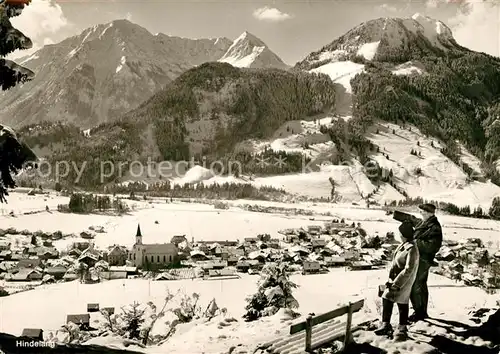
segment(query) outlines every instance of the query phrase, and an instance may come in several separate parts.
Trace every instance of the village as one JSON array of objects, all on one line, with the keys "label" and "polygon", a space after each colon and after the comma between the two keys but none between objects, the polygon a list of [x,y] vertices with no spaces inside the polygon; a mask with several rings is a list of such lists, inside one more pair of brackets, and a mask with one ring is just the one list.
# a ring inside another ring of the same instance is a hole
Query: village
[{"label": "village", "polygon": [[[58,251],[53,243],[75,235],[63,235],[60,231],[49,234],[41,232],[33,233],[11,229],[0,230],[0,297],[32,289],[38,286],[57,282],[78,281],[84,284],[139,277],[155,281],[162,281],[201,278],[205,280],[219,280],[239,278],[243,273],[258,275],[266,263],[288,263],[290,272],[307,276],[312,274],[329,272],[332,268],[345,268],[350,271],[376,269],[386,266],[399,242],[391,231],[383,235],[367,235],[361,224],[351,223],[341,220],[334,219],[321,225],[312,225],[302,228],[280,230],[281,238],[273,238],[268,234],[262,234],[239,241],[231,240],[214,242],[207,240],[188,240],[185,235],[174,235],[168,244],[147,244],[147,235],[143,235],[139,224],[135,233],[135,243],[131,249],[120,245],[115,245],[103,250],[96,248],[93,240],[97,234],[106,232],[101,226],[91,226],[64,251]],[[479,239],[467,239],[460,242],[446,240],[437,256],[434,272],[471,286],[476,286],[493,292],[500,287],[500,252],[491,254]],[[88,328],[90,318],[88,314],[68,314],[67,323],[77,323],[81,329]],[[38,339],[42,334],[38,330],[28,329],[23,335]],[[87,312],[103,310],[99,304],[88,304]],[[23,242],[19,237],[13,242],[9,241],[8,235],[22,236]],[[108,313],[114,312],[112,304],[105,304]]]}]

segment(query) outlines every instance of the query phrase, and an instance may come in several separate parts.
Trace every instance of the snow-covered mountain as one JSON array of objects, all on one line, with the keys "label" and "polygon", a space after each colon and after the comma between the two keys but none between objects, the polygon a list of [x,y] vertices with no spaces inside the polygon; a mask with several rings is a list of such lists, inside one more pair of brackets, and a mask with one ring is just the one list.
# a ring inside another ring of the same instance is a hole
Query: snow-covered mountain
[{"label": "snow-covered mountain", "polygon": [[247,31],[246,31],[238,37],[219,61],[228,63],[236,67],[249,68],[268,68],[287,69],[288,65],[286,64],[273,52],[269,48],[263,41]]},{"label": "snow-covered mountain", "polygon": [[109,121],[134,108],[186,70],[207,61],[215,61],[223,56],[232,43],[228,38],[204,39],[197,40],[168,36],[163,34],[153,35],[145,29],[126,20],[118,20],[107,24],[97,25],[59,43],[46,46],[29,57],[20,59],[19,63],[34,71],[36,76],[31,82],[0,95],[3,104],[0,110],[0,119],[4,122],[16,126],[43,121],[53,121],[60,120],[73,123],[81,127],[86,128]]},{"label": "snow-covered mountain", "polygon": [[465,49],[457,44],[453,37],[451,30],[442,22],[418,13],[409,18],[381,18],[368,21],[355,27],[318,51],[312,53],[296,65],[303,69],[312,69],[333,62],[359,59],[356,61],[370,61],[374,60],[385,61],[394,56],[401,58],[408,56],[417,56],[432,53],[438,54],[451,49]]},{"label": "snow-covered mountain", "polygon": [[[348,156],[349,167],[342,165],[324,166],[319,173],[263,177],[257,182],[283,188],[293,193],[325,197],[331,188],[329,177],[333,178],[341,199],[359,201],[368,197],[379,202],[421,197],[464,205],[480,205],[487,208],[493,198],[500,195],[499,180],[486,161],[484,150],[491,161],[498,157],[494,123],[499,111],[498,104],[490,98],[497,94],[496,86],[488,84],[490,75],[483,71],[484,63],[496,73],[500,73],[500,60],[473,52],[457,44],[450,29],[439,21],[417,14],[409,18],[381,18],[362,23],[319,50],[312,53],[296,65],[295,69],[326,74],[337,84],[335,114],[310,122],[304,120],[297,124],[288,121],[272,138],[254,143],[254,151],[261,151],[263,147],[277,151],[297,151],[319,163],[346,159],[339,156],[339,151],[354,151],[360,147],[351,144],[344,134],[335,130],[339,118],[352,124],[353,130],[363,135],[370,144],[365,144],[368,151],[361,156]],[[394,172],[394,179],[388,183],[374,183],[367,176],[361,157],[376,162],[382,169]],[[365,121],[366,127],[360,132],[353,121]],[[408,75],[417,76],[412,80],[405,79]],[[474,148],[476,156],[467,148]],[[477,146],[484,152],[479,155]]]},{"label": "snow-covered mountain", "polygon": [[[419,59],[427,55],[435,55],[439,56],[450,50],[468,51],[469,49],[459,46],[453,37],[451,29],[442,22],[417,13],[411,17],[405,18],[379,18],[362,23],[319,50],[311,53],[302,60],[296,64],[296,68],[329,75],[333,81],[342,85],[348,95],[352,93],[350,82],[356,75],[365,71],[365,64],[370,61],[397,63],[392,69],[395,75],[420,74],[424,72]],[[344,96],[340,102],[343,106],[351,104]]]}]

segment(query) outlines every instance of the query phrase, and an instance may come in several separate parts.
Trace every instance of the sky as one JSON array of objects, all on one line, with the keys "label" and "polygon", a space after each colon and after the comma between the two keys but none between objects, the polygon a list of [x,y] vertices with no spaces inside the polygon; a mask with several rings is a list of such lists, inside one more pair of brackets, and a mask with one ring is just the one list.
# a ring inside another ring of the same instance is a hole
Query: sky
[{"label": "sky", "polygon": [[[479,0],[294,0],[287,1],[239,0],[82,0],[33,0],[20,16],[12,19],[12,24],[33,40],[35,50],[46,44],[56,43],[94,25],[125,18],[146,28],[151,32],[190,38],[203,38],[226,37],[235,40],[243,31],[248,31],[261,39],[288,64],[293,65],[311,52],[319,49],[362,22],[379,17],[406,17],[418,12],[440,20],[451,27],[458,42],[464,46],[496,56],[500,56],[499,40],[500,0],[483,1]],[[24,51],[13,56],[22,56],[30,54]]]}]

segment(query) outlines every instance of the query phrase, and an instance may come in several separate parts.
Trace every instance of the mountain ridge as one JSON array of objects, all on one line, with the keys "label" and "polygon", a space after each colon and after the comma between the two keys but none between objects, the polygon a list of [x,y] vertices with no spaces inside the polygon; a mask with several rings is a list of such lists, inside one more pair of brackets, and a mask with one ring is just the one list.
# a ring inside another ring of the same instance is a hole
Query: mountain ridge
[{"label": "mountain ridge", "polygon": [[21,58],[21,62],[36,73],[34,80],[1,95],[4,105],[0,109],[0,119],[16,128],[45,121],[65,121],[86,129],[117,119],[122,115],[138,106],[186,70],[206,62],[218,61],[234,42],[224,37],[209,39],[190,39],[166,35],[161,33],[154,35],[144,28],[124,19],[87,28],[78,35],[65,39],[59,43],[46,46],[30,56]]}]

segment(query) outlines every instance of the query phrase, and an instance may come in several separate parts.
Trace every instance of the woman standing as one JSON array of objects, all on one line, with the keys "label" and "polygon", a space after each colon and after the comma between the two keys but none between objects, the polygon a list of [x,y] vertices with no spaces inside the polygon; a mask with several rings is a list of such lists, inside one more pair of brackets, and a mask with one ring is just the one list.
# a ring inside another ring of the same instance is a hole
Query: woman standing
[{"label": "woman standing", "polygon": [[400,225],[399,230],[402,242],[396,250],[390,267],[389,276],[389,280],[386,284],[386,288],[382,296],[383,305],[382,324],[374,333],[378,335],[392,335],[393,330],[390,322],[394,305],[396,302],[399,312],[399,325],[394,337],[395,341],[405,341],[408,337],[407,330],[409,309],[409,301],[412,287],[416,277],[419,263],[419,251],[413,239],[414,230],[412,225],[409,221],[405,221]]}]

